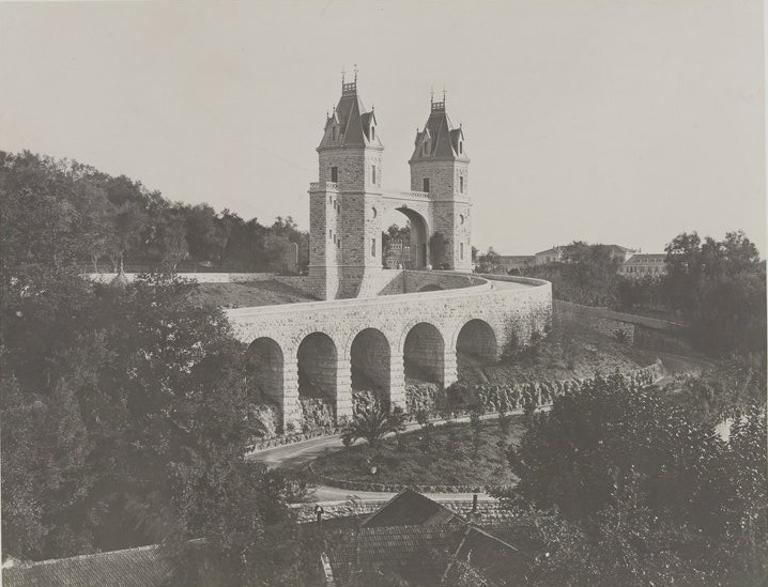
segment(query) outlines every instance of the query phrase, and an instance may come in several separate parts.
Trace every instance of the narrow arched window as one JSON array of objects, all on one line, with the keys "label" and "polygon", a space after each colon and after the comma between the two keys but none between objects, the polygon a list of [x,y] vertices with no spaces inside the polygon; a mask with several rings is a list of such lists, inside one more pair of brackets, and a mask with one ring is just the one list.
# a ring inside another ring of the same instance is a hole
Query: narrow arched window
[{"label": "narrow arched window", "polygon": [[371,140],[373,141],[375,138],[375,127],[373,126],[371,126]]}]

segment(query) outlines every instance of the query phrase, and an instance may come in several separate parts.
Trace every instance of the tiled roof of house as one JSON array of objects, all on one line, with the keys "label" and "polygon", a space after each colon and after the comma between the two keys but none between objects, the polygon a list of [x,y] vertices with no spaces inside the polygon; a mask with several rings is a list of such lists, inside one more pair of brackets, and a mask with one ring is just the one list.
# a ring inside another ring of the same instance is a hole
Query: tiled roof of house
[{"label": "tiled roof of house", "polygon": [[536,252],[534,256],[537,256],[549,254],[556,254],[560,252],[562,248],[558,247],[554,247],[543,251]]},{"label": "tiled roof of house", "polygon": [[652,261],[663,261],[667,258],[665,253],[636,253],[631,256],[625,263],[638,263]]},{"label": "tiled roof of house", "polygon": [[525,564],[527,556],[514,546],[495,536],[477,527],[467,527],[452,558],[445,571],[445,576],[451,577],[451,571],[456,571],[456,564],[460,562],[470,563],[472,567],[481,573],[483,577],[493,584],[511,576]]},{"label": "tiled roof of house", "polygon": [[616,251],[623,253],[635,251],[634,250],[620,245],[613,244],[609,244],[607,245],[603,245],[605,246]]},{"label": "tiled roof of house", "polygon": [[429,526],[404,526],[361,528],[357,531],[351,530],[347,532],[345,544],[332,549],[329,558],[335,580],[345,586],[356,573],[378,569],[386,569],[395,571],[416,584],[434,584],[438,582],[445,566],[445,561],[457,548],[464,532],[464,527],[453,525]]},{"label": "tiled roof of house", "polygon": [[406,488],[395,496],[386,504],[363,521],[362,526],[367,527],[408,526],[428,526],[455,523],[463,524],[464,520],[453,511],[415,491]]},{"label": "tiled roof of house", "polygon": [[6,587],[144,587],[159,587],[168,579],[170,568],[166,560],[159,556],[159,546],[151,545],[143,547],[29,563],[18,563],[2,570],[2,584]]}]

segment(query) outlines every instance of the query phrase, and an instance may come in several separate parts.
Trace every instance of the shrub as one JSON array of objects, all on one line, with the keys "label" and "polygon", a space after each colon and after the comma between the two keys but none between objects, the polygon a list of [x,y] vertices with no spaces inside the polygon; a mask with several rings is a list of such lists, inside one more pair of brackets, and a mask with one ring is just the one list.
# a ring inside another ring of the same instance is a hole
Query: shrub
[{"label": "shrub", "polygon": [[343,443],[348,446],[361,437],[366,440],[370,446],[375,446],[384,435],[404,429],[405,416],[401,408],[397,407],[391,411],[378,402],[369,406],[359,414],[353,418],[352,422],[348,425],[342,435]]},{"label": "shrub", "polygon": [[625,344],[629,342],[629,335],[625,330],[621,329],[615,329],[613,332],[613,336],[616,341],[620,343]]}]

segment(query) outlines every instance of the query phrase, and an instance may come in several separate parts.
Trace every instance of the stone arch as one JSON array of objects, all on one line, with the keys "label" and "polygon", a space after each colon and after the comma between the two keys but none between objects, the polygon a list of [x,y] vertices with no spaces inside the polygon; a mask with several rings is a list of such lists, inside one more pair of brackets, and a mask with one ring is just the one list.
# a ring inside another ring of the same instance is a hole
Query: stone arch
[{"label": "stone arch", "polygon": [[336,345],[329,335],[321,332],[312,332],[304,337],[297,349],[298,383],[299,397],[309,397],[327,400],[333,403],[336,399],[338,356]]},{"label": "stone arch", "polygon": [[418,212],[406,206],[402,206],[395,209],[405,215],[408,219],[410,223],[410,253],[411,265],[413,269],[422,269],[426,267],[429,257],[429,228],[426,219]]},{"label": "stone arch", "polygon": [[270,400],[281,406],[284,392],[284,355],[280,346],[274,339],[267,337],[260,337],[253,341],[249,346],[246,353],[246,382],[249,399],[256,402]]},{"label": "stone arch", "polygon": [[391,347],[386,335],[376,328],[369,327],[359,332],[352,341],[350,349],[351,372],[352,388],[356,390],[371,390],[381,400],[388,404],[391,384]]},{"label": "stone arch", "polygon": [[498,357],[498,343],[496,335],[492,327],[485,321],[481,319],[470,319],[461,327],[456,338],[456,351],[461,355],[485,362],[494,362]]},{"label": "stone arch", "polygon": [[443,385],[444,383],[445,344],[443,336],[438,328],[432,324],[425,322],[419,322],[411,327],[407,333],[403,345],[403,357],[406,376],[422,379]]}]

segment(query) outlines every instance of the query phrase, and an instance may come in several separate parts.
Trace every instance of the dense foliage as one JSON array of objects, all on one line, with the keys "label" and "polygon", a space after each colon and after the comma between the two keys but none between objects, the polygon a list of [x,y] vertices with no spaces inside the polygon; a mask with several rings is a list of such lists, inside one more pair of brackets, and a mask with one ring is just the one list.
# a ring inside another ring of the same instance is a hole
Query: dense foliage
[{"label": "dense foliage", "polygon": [[518,447],[509,451],[510,467],[521,480],[515,490],[504,495],[513,508],[532,508],[543,548],[528,570],[527,583],[534,585],[579,585],[754,584],[768,572],[768,491],[765,408],[752,405],[735,418],[728,442],[715,435],[712,428],[673,404],[655,388],[638,388],[617,376],[584,382],[578,390],[556,398],[551,413],[536,415]]},{"label": "dense foliage", "polygon": [[[294,272],[304,269],[308,262],[308,234],[299,231],[290,217],[277,219],[271,226],[263,226],[255,218],[247,221],[227,209],[217,214],[207,203],[193,206],[168,201],[159,192],[147,190],[143,185],[124,176],[114,177],[77,162],[57,160],[25,152],[13,154],[0,151],[0,236],[4,262],[13,266],[28,264],[43,264],[61,267],[76,263],[95,272],[107,269],[117,271],[124,263],[126,270],[150,271],[155,269]],[[294,261],[298,246],[298,266]]]},{"label": "dense foliage", "polygon": [[342,434],[342,440],[347,447],[359,439],[365,439],[370,446],[375,446],[385,435],[401,431],[405,424],[405,415],[401,407],[391,409],[382,402],[373,402],[358,412],[354,416]]},{"label": "dense foliage", "polygon": [[553,293],[556,298],[586,305],[607,306],[617,310],[645,313],[670,317],[690,325],[690,340],[700,349],[715,354],[766,352],[766,282],[765,263],[760,261],[756,246],[740,231],[727,233],[720,242],[708,236],[703,241],[696,232],[679,234],[666,247],[666,275],[637,279],[627,278],[617,272],[620,263],[610,257],[608,247],[577,242],[564,247],[562,262],[526,268],[525,274],[550,280],[553,284]]},{"label": "dense foliage", "polygon": [[191,539],[204,538],[212,562],[205,572],[228,577],[237,585],[245,577],[269,573],[261,566],[272,557],[254,556],[266,547],[264,537],[277,530],[290,537],[291,517],[283,504],[287,479],[244,461],[245,449],[255,430],[249,415],[241,345],[234,340],[222,312],[193,306],[187,301],[188,284],[161,276],[122,287],[89,284],[71,273],[36,269],[33,273],[19,270],[5,286],[2,297],[2,454],[3,464],[2,493],[4,554],[33,559],[65,556],[161,541],[183,552]]},{"label": "dense foliage", "polygon": [[681,312],[690,325],[692,338],[703,348],[716,352],[733,352],[766,351],[766,284],[765,263],[761,263],[755,245],[740,231],[727,234],[720,242],[706,236],[703,242],[695,232],[679,234],[666,248],[668,273],[661,285],[672,308]]}]

